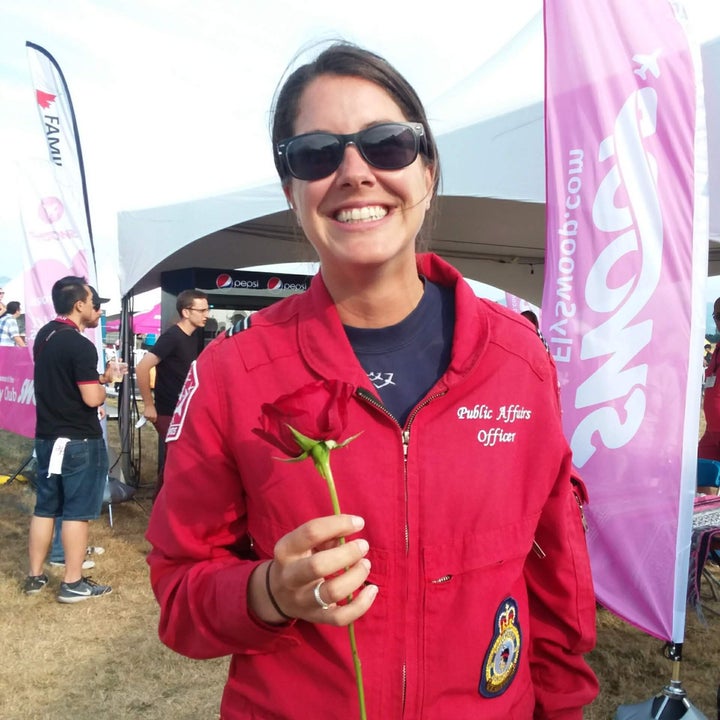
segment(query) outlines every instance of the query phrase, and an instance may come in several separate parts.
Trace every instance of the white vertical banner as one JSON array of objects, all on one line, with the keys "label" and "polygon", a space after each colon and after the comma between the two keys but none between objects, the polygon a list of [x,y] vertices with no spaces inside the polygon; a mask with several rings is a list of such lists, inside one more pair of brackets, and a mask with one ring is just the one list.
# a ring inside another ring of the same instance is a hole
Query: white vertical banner
[{"label": "white vertical banner", "polygon": [[562,396],[564,426],[576,464],[590,491],[588,540],[597,595],[607,608],[654,636],[681,643],[684,629],[698,435],[708,236],[705,137],[698,47],[688,38],[686,13],[681,2],[665,0],[545,0],[547,181],[547,248],[542,331],[556,361]]},{"label": "white vertical banner", "polygon": [[73,212],[73,205],[68,206],[65,201],[66,195],[56,175],[54,168],[46,162],[37,160],[24,164],[19,179],[20,208],[25,237],[25,302],[26,332],[28,344],[32,345],[38,330],[55,316],[51,295],[52,284],[60,278],[67,275],[88,276],[90,283],[94,284],[88,263],[87,245]]},{"label": "white vertical banner", "polygon": [[[72,275],[87,277],[89,283],[97,288],[97,277],[81,149],[70,95],[62,73],[54,58],[40,46],[26,42],[35,101],[48,153],[47,159],[27,163],[19,174],[20,209],[25,238],[24,258],[25,316],[26,336],[29,348],[22,364],[6,353],[0,354],[0,377],[3,381],[2,419],[0,425],[4,429],[30,437],[34,434],[35,417],[33,367],[30,350],[39,329],[55,316],[51,294],[52,285],[63,276]],[[89,330],[85,332],[97,348],[99,371],[104,364],[101,330]]]},{"label": "white vertical banner", "polygon": [[[25,306],[26,312],[26,333],[31,344],[40,327],[55,316],[52,305],[51,288],[55,281],[65,275],[85,276],[89,283],[97,287],[97,278],[81,147],[70,93],[59,65],[45,49],[28,41],[26,45],[33,86],[33,95],[48,153],[46,162],[29,164],[21,180],[21,212],[26,240]],[[100,331],[88,330],[87,334],[98,347],[99,359],[103,361]]]}]

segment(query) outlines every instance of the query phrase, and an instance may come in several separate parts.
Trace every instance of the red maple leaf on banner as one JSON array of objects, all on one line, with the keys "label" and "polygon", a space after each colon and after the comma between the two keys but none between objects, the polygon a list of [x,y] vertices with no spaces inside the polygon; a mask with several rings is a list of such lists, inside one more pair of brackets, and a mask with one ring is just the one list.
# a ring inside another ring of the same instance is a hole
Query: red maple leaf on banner
[{"label": "red maple leaf on banner", "polygon": [[56,96],[42,91],[40,90],[36,90],[36,95],[38,104],[43,108],[48,109],[51,103],[55,102]]}]

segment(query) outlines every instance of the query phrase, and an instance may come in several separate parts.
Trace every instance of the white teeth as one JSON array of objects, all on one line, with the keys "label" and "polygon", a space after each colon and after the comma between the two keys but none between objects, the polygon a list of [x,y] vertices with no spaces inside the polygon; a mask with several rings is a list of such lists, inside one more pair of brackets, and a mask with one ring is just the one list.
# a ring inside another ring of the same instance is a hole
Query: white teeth
[{"label": "white teeth", "polygon": [[355,208],[344,210],[340,210],[336,215],[335,219],[340,222],[346,223],[355,222],[361,222],[371,220],[377,220],[382,218],[387,215],[387,209],[380,206],[367,206],[360,208]]}]

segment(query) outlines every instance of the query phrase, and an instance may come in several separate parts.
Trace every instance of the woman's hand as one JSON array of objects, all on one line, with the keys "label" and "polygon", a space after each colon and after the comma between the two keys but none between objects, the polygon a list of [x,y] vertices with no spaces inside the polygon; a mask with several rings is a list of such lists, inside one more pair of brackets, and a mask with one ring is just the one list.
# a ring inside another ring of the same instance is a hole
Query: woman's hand
[{"label": "woman's hand", "polygon": [[[275,546],[273,561],[260,565],[251,575],[248,592],[248,601],[253,612],[262,620],[269,623],[283,623],[289,618],[341,626],[345,626],[362,616],[371,606],[377,594],[378,586],[364,584],[370,570],[370,562],[365,557],[368,551],[368,542],[361,538],[338,545],[339,539],[356,533],[364,527],[364,520],[356,516],[346,515],[334,515],[311,520],[281,538]],[[327,609],[322,608],[315,595],[315,588],[319,585],[317,592]],[[353,593],[353,599],[350,603],[336,604],[347,599]]]}]

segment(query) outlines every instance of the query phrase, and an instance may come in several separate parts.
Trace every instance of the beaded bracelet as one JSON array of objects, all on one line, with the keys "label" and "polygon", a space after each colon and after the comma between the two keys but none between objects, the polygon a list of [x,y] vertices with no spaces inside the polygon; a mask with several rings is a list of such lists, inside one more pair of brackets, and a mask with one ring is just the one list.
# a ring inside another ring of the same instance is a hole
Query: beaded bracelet
[{"label": "beaded bracelet", "polygon": [[270,585],[270,572],[274,559],[270,561],[267,567],[266,575],[265,579],[265,583],[267,594],[274,608],[278,614],[288,621],[293,621],[295,618],[292,617],[283,612],[272,593]]}]

